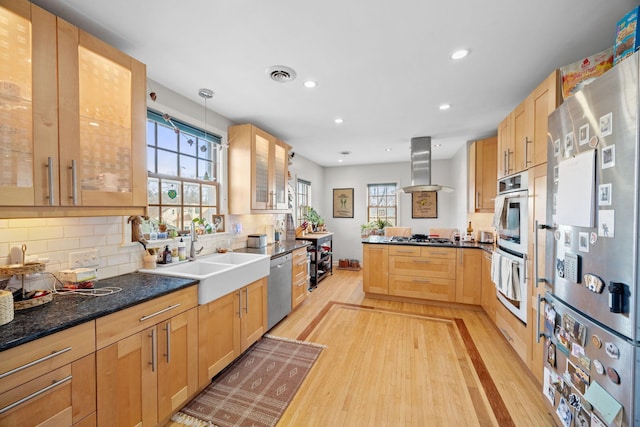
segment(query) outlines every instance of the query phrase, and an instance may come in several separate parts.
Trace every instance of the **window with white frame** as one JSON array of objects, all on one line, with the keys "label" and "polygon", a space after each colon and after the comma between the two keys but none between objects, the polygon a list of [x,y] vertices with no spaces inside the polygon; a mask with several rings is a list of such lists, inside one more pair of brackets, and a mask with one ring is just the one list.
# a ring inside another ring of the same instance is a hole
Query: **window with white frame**
[{"label": "window with white frame", "polygon": [[180,230],[188,230],[191,222],[194,218],[203,218],[211,223],[211,216],[219,212],[219,151],[221,138],[198,128],[163,114],[148,109],[147,116],[148,215],[152,221],[161,221]]},{"label": "window with white frame", "polygon": [[368,184],[367,200],[368,210],[367,208],[369,222],[380,220],[386,220],[392,225],[397,225],[397,184],[393,183],[385,183],[381,184]]},{"label": "window with white frame", "polygon": [[311,205],[311,182],[300,179],[297,179],[297,222],[300,226],[304,220],[304,216],[306,213],[306,208]]}]

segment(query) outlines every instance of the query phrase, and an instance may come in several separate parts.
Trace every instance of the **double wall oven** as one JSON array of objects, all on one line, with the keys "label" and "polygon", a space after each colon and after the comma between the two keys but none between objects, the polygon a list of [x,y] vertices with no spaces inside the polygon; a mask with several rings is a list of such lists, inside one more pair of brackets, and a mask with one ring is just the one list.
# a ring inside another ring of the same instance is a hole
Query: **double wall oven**
[{"label": "double wall oven", "polygon": [[502,286],[497,285],[497,297],[506,308],[523,322],[527,324],[527,304],[528,296],[526,278],[527,251],[528,243],[528,172],[524,172],[500,179],[498,183],[498,193],[496,199],[496,208],[497,238],[496,254],[500,255],[493,260],[505,258],[507,265],[511,264],[513,269],[513,286],[519,286],[517,299],[508,296],[501,290]]}]

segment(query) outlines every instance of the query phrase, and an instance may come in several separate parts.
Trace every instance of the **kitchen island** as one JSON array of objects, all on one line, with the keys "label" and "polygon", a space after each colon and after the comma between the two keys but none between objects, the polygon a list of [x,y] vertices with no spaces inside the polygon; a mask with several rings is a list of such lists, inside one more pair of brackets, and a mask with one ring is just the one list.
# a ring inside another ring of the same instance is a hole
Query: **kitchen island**
[{"label": "kitchen island", "polygon": [[[371,236],[363,240],[363,287],[365,294],[369,297],[411,302],[441,302],[474,306],[481,306],[483,293],[482,284],[482,261],[483,253],[491,253],[494,245],[471,242],[459,242],[443,240],[436,242],[396,241],[384,236]],[[485,291],[494,292],[492,285]]]}]

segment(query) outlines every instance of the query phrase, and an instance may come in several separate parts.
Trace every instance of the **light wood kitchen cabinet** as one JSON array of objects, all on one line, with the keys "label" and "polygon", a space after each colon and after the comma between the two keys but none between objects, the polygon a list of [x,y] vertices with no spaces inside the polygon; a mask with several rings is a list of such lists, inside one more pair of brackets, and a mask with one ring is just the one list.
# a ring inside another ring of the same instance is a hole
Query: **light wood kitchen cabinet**
[{"label": "light wood kitchen cabinet", "polygon": [[469,184],[468,182],[469,194],[469,212],[484,213],[493,213],[497,188],[497,176],[498,172],[497,167],[497,137],[492,137],[472,142],[469,147],[468,170]]},{"label": "light wood kitchen cabinet", "polygon": [[526,170],[529,165],[528,158],[530,157],[528,152],[533,148],[529,146],[533,143],[530,127],[531,119],[529,106],[526,99],[514,109],[511,113],[512,139],[513,153],[513,173],[517,173]]},{"label": "light wood kitchen cabinet", "polygon": [[306,298],[308,285],[307,256],[307,247],[302,247],[292,251],[292,309],[296,308]]},{"label": "light wood kitchen cabinet", "polygon": [[498,156],[497,160],[498,170],[498,179],[514,173],[515,167],[514,163],[515,161],[515,148],[513,143],[512,128],[511,120],[513,116],[509,115],[498,125]]},{"label": "light wood kitchen cabinet", "polygon": [[247,348],[260,339],[266,331],[267,319],[267,277],[254,282],[232,293],[198,307],[199,332],[198,347],[199,354],[198,369],[198,380],[200,388],[204,388],[216,374],[228,365]]},{"label": "light wood kitchen cabinet", "polygon": [[229,209],[231,214],[243,214],[273,212],[285,212],[288,208],[287,184],[288,176],[288,155],[290,146],[264,131],[251,124],[244,124],[230,127],[228,132],[229,146],[228,154],[229,174]]},{"label": "light wood kitchen cabinet", "polygon": [[547,150],[549,145],[548,138],[548,116],[562,103],[561,94],[561,79],[559,70],[555,70],[528,96],[527,101],[533,122],[530,126],[533,140],[533,150],[527,153],[533,158],[528,163],[529,166],[536,166],[547,162]]},{"label": "light wood kitchen cabinet", "polygon": [[[551,238],[548,231],[535,231],[535,221],[542,225],[546,223],[547,177],[547,164],[541,164],[529,171],[529,181],[528,186],[530,194],[528,208],[530,213],[528,228],[529,232],[528,241],[528,251],[531,255],[528,260],[527,271],[534,272],[536,260],[539,278],[545,278],[545,247],[547,237]],[[544,313],[538,313],[537,301],[538,295],[544,296],[546,287],[544,283],[540,283],[536,286],[534,273],[527,276],[527,284],[530,294],[529,322],[530,342],[528,354],[528,362],[531,372],[542,385],[544,343],[543,339],[538,342],[536,323],[538,316],[542,319],[540,324],[544,324]],[[535,247],[535,232],[538,232],[538,249],[536,254]]]},{"label": "light wood kitchen cabinet", "polygon": [[0,184],[4,195],[0,210],[5,217],[51,216],[83,216],[111,214],[144,214],[147,205],[146,189],[145,96],[146,70],[144,65],[74,26],[26,1],[4,0],[0,4],[0,12],[3,16],[5,41],[0,49],[6,49],[9,60],[0,62],[0,78],[4,83],[0,91],[1,117],[4,124],[0,138],[7,139],[2,145]]},{"label": "light wood kitchen cabinet", "polygon": [[389,295],[389,251],[387,245],[363,244],[363,289],[365,293],[369,293]]},{"label": "light wood kitchen cabinet", "polygon": [[548,116],[561,103],[559,86],[561,82],[558,71],[555,70],[537,87],[503,120],[498,129],[498,160],[499,178],[526,170],[534,166],[545,163],[547,159],[547,130]]},{"label": "light wood kitchen cabinet", "polygon": [[457,249],[456,286],[455,301],[459,303],[477,305],[481,305],[482,285],[481,263],[482,257],[482,251],[477,249]]},{"label": "light wood kitchen cabinet", "polygon": [[456,249],[451,248],[408,246],[390,246],[389,251],[389,295],[440,301],[454,302],[456,298]]},{"label": "light wood kitchen cabinet", "polygon": [[164,421],[198,391],[197,377],[198,339],[197,286],[192,286],[101,318],[96,320],[97,409],[98,425],[155,425]]},{"label": "light wood kitchen cabinet", "polygon": [[91,321],[83,324],[5,351],[0,362],[0,426],[24,425],[26,419],[32,425],[95,425],[96,400],[95,323]]},{"label": "light wood kitchen cabinet", "polygon": [[483,251],[481,262],[482,287],[481,302],[482,307],[490,319],[495,323],[496,304],[498,303],[495,285],[491,279],[491,272],[492,254]]},{"label": "light wood kitchen cabinet", "polygon": [[527,364],[527,357],[529,338],[529,331],[526,326],[501,303],[497,303],[496,306],[495,323],[499,330],[521,359]]}]

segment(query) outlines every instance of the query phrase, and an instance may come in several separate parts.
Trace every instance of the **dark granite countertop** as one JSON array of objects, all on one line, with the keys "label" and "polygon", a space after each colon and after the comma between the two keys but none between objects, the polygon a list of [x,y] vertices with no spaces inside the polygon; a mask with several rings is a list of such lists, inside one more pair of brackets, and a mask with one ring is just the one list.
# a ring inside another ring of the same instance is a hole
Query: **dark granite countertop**
[{"label": "dark granite countertop", "polygon": [[96,288],[115,287],[122,288],[120,292],[98,297],[83,295],[65,295],[55,294],[52,301],[37,307],[15,311],[14,320],[0,327],[0,352],[80,324],[144,302],[198,283],[196,280],[141,273],[132,273],[96,281]]},{"label": "dark granite countertop", "polygon": [[384,236],[370,236],[362,241],[363,244],[382,244],[395,245],[418,246],[459,248],[480,249],[490,253],[492,253],[494,249],[494,243],[488,243],[470,242],[456,241],[452,244],[434,243],[401,242],[389,241],[389,238]]},{"label": "dark granite countertop", "polygon": [[310,241],[300,240],[283,240],[282,242],[270,244],[265,247],[261,248],[248,248],[234,249],[234,252],[241,252],[261,254],[270,255],[273,259],[291,252],[296,249],[308,246],[312,243]]}]

